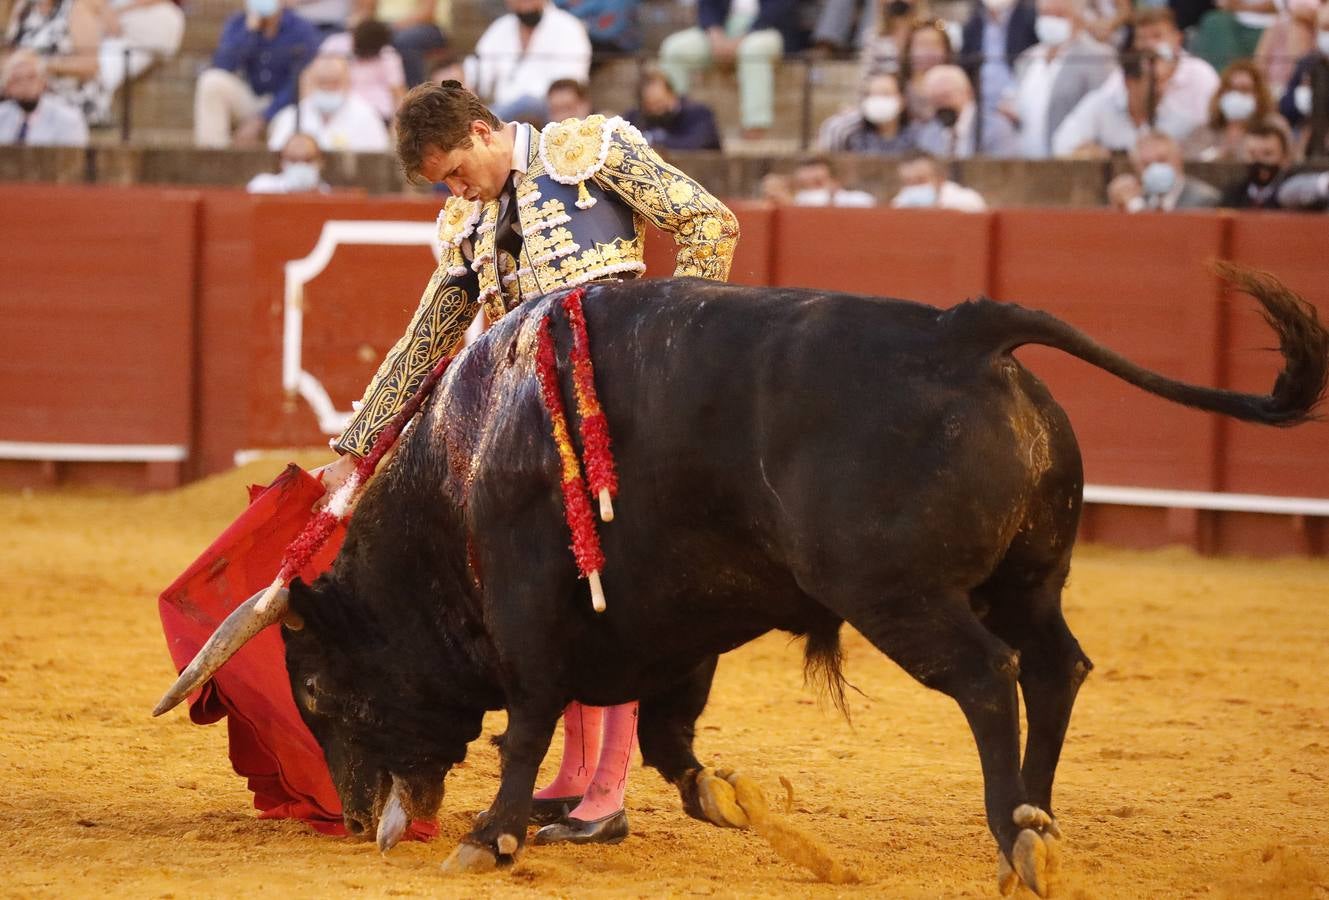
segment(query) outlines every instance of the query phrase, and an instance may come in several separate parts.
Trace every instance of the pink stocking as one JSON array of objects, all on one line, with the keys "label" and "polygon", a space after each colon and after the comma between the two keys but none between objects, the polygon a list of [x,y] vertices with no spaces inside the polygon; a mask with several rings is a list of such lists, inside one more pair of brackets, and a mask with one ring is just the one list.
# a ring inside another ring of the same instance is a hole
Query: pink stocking
[{"label": "pink stocking", "polygon": [[564,711],[564,749],[559,771],[551,784],[533,794],[536,799],[557,799],[580,796],[584,794],[600,757],[604,708],[586,706],[572,701]]},{"label": "pink stocking", "polygon": [[637,738],[638,702],[607,707],[603,745],[593,779],[585,791],[581,803],[570,813],[570,817],[586,821],[595,821],[623,809],[628,773]]}]

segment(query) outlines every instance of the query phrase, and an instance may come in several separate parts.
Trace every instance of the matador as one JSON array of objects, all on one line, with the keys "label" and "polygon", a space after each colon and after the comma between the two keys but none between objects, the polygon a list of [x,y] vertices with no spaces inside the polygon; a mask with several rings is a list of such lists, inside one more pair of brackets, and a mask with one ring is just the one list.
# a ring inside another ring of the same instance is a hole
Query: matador
[{"label": "matador", "polygon": [[[644,270],[644,233],[647,222],[673,235],[678,247],[675,275],[726,280],[740,231],[735,215],[696,181],[659,157],[635,128],[620,118],[597,115],[550,124],[540,131],[523,123],[501,123],[481,101],[457,82],[420,85],[406,96],[398,113],[398,156],[409,179],[445,184],[452,194],[439,215],[440,262],[402,339],[387,353],[344,432],[331,444],[343,457],[324,471],[324,482],[334,491],[439,359],[458,350],[465,332],[481,308],[491,322],[523,302],[557,289],[607,278],[637,278]],[[564,713],[564,752],[559,773],[533,800],[532,820],[543,826],[535,842],[616,843],[629,834],[624,799],[628,767],[636,741],[637,702],[601,709],[572,702]]]}]

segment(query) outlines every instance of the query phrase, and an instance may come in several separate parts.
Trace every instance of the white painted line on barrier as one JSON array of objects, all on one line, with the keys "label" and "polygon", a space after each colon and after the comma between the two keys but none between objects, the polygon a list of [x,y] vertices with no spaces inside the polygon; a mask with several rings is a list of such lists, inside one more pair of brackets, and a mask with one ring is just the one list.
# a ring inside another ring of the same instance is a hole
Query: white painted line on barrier
[{"label": "white painted line on barrier", "polygon": [[1246,494],[1185,491],[1086,484],[1083,493],[1085,502],[1104,504],[1184,509],[1193,509],[1290,515],[1329,516],[1329,499]]},{"label": "white painted line on barrier", "polygon": [[23,460],[89,462],[180,462],[188,459],[188,448],[182,445],[122,445],[0,441],[0,459]]}]

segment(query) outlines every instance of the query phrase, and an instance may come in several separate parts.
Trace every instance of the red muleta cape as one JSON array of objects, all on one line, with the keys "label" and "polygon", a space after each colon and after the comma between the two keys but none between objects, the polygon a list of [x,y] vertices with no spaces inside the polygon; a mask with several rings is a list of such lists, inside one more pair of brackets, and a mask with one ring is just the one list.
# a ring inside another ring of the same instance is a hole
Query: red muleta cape
[{"label": "red muleta cape", "polygon": [[[235,771],[246,779],[262,819],[295,818],[326,834],[344,835],[340,804],[321,749],[299,715],[290,690],[280,629],[273,627],[258,634],[234,655],[190,700],[190,718],[199,726],[227,719],[230,758]],[[169,650],[178,671],[183,670],[229,612],[272,582],[286,548],[312,516],[312,506],[325,492],[320,480],[292,463],[271,485],[250,487],[250,505],[179,578],[159,596],[159,611]],[[330,567],[346,534],[342,523],[299,575],[308,583]],[[408,836],[427,840],[437,833],[436,823],[413,822]]]}]

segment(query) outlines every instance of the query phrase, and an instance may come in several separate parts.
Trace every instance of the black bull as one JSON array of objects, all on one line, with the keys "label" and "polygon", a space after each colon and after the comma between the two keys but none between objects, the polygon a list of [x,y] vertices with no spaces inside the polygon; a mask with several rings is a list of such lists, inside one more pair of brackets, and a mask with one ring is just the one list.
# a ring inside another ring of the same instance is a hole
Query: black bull
[{"label": "black bull", "polygon": [[[441,802],[443,777],[478,735],[485,710],[508,710],[502,781],[495,802],[459,848],[461,867],[485,867],[510,856],[524,840],[534,782],[563,707],[572,700],[603,706],[639,699],[643,759],[679,788],[685,809],[701,817],[693,726],[707,699],[716,656],[775,628],[807,637],[809,666],[839,691],[839,629],[846,621],[917,680],[954,698],[966,716],[980,752],[988,823],[1001,855],[1030,887],[1045,891],[1042,859],[1057,830],[1050,801],[1054,773],[1078,688],[1091,666],[1062,617],[1060,602],[1082,503],[1083,468],[1070,421],[1042,384],[1009,354],[1025,343],[1056,347],[1168,400],[1254,422],[1289,426],[1306,420],[1325,391],[1329,338],[1311,307],[1268,277],[1231,269],[1226,274],[1259,300],[1280,341],[1285,367],[1268,397],[1184,385],[1136,366],[1051,315],[982,299],[945,310],[915,303],[792,289],[757,289],[686,280],[595,285],[584,298],[600,396],[612,429],[621,485],[617,519],[601,527],[608,612],[596,615],[574,567],[559,488],[559,466],[534,372],[535,325],[552,314],[567,406],[572,409],[566,322],[553,297],[526,304],[505,318],[455,363],[394,459],[365,493],[335,566],[313,586],[291,585],[285,635],[292,693],[325,753],[353,831],[375,826],[391,791],[411,816],[432,816]],[[1024,696],[1029,736],[1021,759],[1017,683]]]}]

